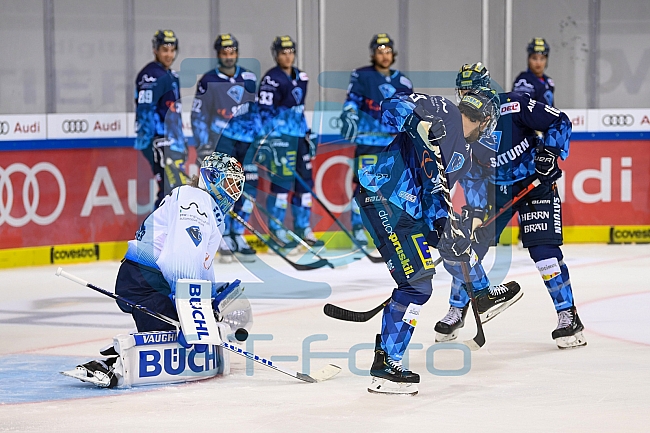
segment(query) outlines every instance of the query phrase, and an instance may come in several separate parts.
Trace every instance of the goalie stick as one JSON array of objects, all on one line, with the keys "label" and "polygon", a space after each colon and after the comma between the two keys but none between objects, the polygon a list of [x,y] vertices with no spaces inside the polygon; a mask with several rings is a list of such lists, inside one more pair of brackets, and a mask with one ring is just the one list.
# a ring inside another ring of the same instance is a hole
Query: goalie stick
[{"label": "goalie stick", "polygon": [[370,260],[374,263],[383,263],[384,259],[380,256],[380,257],[373,256],[366,251],[363,245],[361,245],[347,229],[325,205],[319,197],[314,192],[312,188],[308,185],[306,181],[296,174],[294,170],[290,167],[286,158],[282,157],[281,160],[282,164],[290,171],[307,192],[308,190],[312,196],[341,229],[345,233],[347,237],[351,239],[354,245]]},{"label": "goalie stick", "polygon": [[[387,305],[391,298],[389,298],[377,307],[365,312],[361,312],[349,310],[343,308],[329,303],[324,306],[324,314],[335,319],[354,322],[365,322],[369,320],[377,314]],[[494,215],[489,218],[482,226],[486,226],[492,223],[516,203],[541,183],[538,178],[536,179],[509,201]],[[434,267],[438,265],[442,262],[442,258],[439,257],[434,263]]]},{"label": "goalie stick", "polygon": [[306,271],[323,267],[328,265],[333,268],[334,266],[327,260],[322,258],[314,262],[307,264],[302,264],[294,262],[287,257],[282,251],[282,248],[274,242],[266,240],[260,232],[258,231],[240,216],[234,212],[230,211],[229,215],[240,223],[248,230],[255,235],[255,236],[295,269],[301,271]]},{"label": "goalie stick", "polygon": [[260,210],[263,213],[269,218],[285,230],[289,236],[290,236],[304,247],[312,254],[317,258],[321,260],[325,260],[327,265],[334,269],[334,265],[326,259],[319,255],[317,251],[310,245],[304,240],[294,232],[288,229],[279,219],[272,215],[270,211],[259,205],[254,198],[244,191],[242,194],[245,198],[255,204],[256,208]]},{"label": "goalie stick", "polygon": [[[273,364],[273,362],[267,359],[254,354],[254,353],[245,351],[238,347],[223,341],[219,346],[229,351],[239,355],[284,374],[308,383],[315,383],[330,379],[340,372],[341,368],[332,363],[310,375],[298,372],[290,371]],[[60,266],[56,272],[56,276],[61,276],[79,284],[89,288],[123,303],[142,312],[180,329],[180,323],[175,320],[137,304],[132,302],[127,299],[92,284],[82,279],[64,271]]]}]

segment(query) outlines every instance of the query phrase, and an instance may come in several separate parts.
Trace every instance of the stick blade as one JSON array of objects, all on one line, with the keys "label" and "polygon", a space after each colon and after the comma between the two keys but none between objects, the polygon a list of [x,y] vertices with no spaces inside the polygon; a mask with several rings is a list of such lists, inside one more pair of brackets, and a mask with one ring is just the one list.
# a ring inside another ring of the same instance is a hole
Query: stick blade
[{"label": "stick blade", "polygon": [[485,339],[484,334],[480,333],[479,332],[473,339],[462,342],[472,351],[476,351],[480,349],[485,343]]},{"label": "stick blade", "polygon": [[316,371],[309,376],[317,382],[321,382],[332,378],[338,374],[341,370],[341,368],[333,364],[329,364],[318,371]]},{"label": "stick blade", "polygon": [[325,315],[332,318],[345,321],[356,322],[363,322],[368,321],[363,312],[356,312],[344,309],[335,305],[329,303],[324,306],[323,310]]}]

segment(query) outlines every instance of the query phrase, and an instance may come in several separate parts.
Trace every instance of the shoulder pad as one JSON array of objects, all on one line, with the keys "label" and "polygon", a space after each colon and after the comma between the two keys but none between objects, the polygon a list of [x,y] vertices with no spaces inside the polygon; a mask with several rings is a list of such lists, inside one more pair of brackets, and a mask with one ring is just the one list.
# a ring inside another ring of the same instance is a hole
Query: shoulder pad
[{"label": "shoulder pad", "polygon": [[509,101],[511,102],[502,103],[500,107],[500,114],[501,116],[521,111],[521,105],[519,101]]},{"label": "shoulder pad", "polygon": [[305,73],[307,72],[299,72],[299,77],[301,81],[308,81],[309,79],[307,74]]},{"label": "shoulder pad", "polygon": [[178,73],[174,70],[170,70],[171,74],[175,77],[177,78],[179,77]]},{"label": "shoulder pad", "polygon": [[552,79],[549,77],[547,77],[548,84],[551,86],[555,87],[553,79]]},{"label": "shoulder pad", "polygon": [[245,80],[249,80],[256,81],[256,76],[254,73],[249,71],[244,71],[246,72],[242,72],[241,77]]},{"label": "shoulder pad", "polygon": [[406,76],[402,75],[401,75],[399,80],[401,84],[407,87],[412,89],[412,83]]}]

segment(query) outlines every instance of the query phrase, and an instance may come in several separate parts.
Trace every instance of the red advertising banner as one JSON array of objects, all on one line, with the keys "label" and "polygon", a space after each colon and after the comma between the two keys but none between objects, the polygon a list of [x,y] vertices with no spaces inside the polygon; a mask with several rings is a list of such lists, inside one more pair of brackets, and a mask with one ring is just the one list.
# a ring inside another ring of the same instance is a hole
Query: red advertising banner
[{"label": "red advertising banner", "polygon": [[[153,200],[153,185],[151,170],[141,153],[129,148],[100,148],[36,151],[0,151],[0,249],[66,244],[128,240],[132,238],[144,216],[150,211]],[[650,225],[650,141],[629,141],[572,141],[570,157],[560,165],[565,173],[559,185],[564,204],[564,226],[604,225]],[[321,146],[314,164],[315,192],[331,211],[349,226],[349,204],[352,193],[352,170],[350,163],[354,148],[350,146]],[[313,211],[315,231],[338,230],[338,227],[315,201]],[[456,194],[454,202],[462,200],[462,194]]]}]

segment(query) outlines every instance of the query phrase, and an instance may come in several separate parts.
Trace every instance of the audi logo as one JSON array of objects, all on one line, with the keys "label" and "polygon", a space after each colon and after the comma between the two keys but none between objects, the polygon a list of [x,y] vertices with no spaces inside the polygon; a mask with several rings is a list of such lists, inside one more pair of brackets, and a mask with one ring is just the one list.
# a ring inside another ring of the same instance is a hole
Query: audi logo
[{"label": "audi logo", "polygon": [[[21,227],[32,221],[40,226],[49,225],[57,219],[63,210],[65,204],[66,194],[66,187],[62,174],[53,164],[46,162],[41,162],[30,168],[22,163],[15,163],[4,169],[0,166],[0,226],[6,222],[8,224],[13,227]],[[40,199],[40,190],[38,181],[36,175],[40,172],[48,172],[54,177],[58,185],[59,193],[58,203],[53,211],[48,215],[39,215],[38,210]],[[20,173],[26,176],[22,188],[22,201],[25,211],[25,215],[18,217],[12,216],[11,213],[14,203],[14,188],[11,179],[11,174]],[[2,200],[6,196],[6,201]]]},{"label": "audi logo", "polygon": [[0,121],[0,135],[6,135],[8,134],[10,130],[10,126],[8,122],[4,121]]},{"label": "audi logo", "polygon": [[630,114],[615,114],[613,115],[606,115],[602,117],[602,122],[604,126],[632,126],[634,122],[634,117]]},{"label": "audi logo", "polygon": [[329,120],[329,122],[330,128],[335,129],[341,129],[342,125],[342,122],[340,118],[338,117],[331,117]]},{"label": "audi logo", "polygon": [[64,133],[83,133],[87,132],[89,128],[89,124],[87,120],[82,120],[76,119],[74,120],[64,120],[62,124],[62,129]]}]

